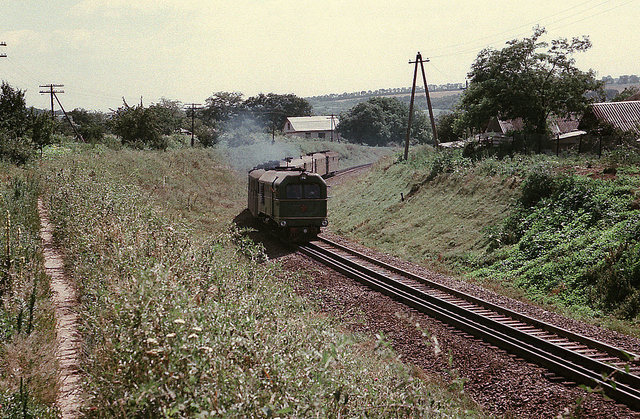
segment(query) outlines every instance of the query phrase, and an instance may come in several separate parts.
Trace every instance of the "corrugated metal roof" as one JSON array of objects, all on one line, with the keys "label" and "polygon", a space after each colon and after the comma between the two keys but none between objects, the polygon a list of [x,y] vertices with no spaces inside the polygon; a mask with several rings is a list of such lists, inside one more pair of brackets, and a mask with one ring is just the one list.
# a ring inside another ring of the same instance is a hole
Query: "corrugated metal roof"
[{"label": "corrugated metal roof", "polygon": [[595,116],[600,120],[613,126],[614,127],[623,131],[631,131],[640,132],[640,100],[634,101],[626,101],[616,102],[598,103],[592,104],[592,110]]},{"label": "corrugated metal roof", "polygon": [[[317,131],[330,131],[335,129],[339,121],[337,117],[333,116],[310,116],[306,117],[288,117],[287,122],[291,124],[291,130],[285,130],[288,131],[304,132]],[[286,122],[285,123],[285,127],[287,127]]]},{"label": "corrugated metal roof", "polygon": [[[553,135],[560,135],[577,131],[579,123],[579,120],[573,115],[564,118],[550,116],[548,119],[549,128]],[[524,123],[521,117],[520,118],[505,120],[498,119],[497,121],[502,134],[505,134],[510,131],[518,131],[524,129]],[[490,127],[494,127],[496,126],[490,123]]]}]

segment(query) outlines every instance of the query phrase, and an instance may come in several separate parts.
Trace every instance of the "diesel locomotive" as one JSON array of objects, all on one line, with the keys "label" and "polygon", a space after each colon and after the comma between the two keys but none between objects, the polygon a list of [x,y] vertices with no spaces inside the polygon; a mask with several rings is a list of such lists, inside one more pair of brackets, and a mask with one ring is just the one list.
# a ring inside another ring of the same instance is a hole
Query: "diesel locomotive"
[{"label": "diesel locomotive", "polygon": [[272,228],[288,240],[295,242],[306,242],[316,237],[322,227],[328,225],[327,214],[327,186],[322,176],[316,173],[308,172],[303,168],[295,167],[280,167],[269,170],[257,169],[248,172],[248,208],[253,216]]}]

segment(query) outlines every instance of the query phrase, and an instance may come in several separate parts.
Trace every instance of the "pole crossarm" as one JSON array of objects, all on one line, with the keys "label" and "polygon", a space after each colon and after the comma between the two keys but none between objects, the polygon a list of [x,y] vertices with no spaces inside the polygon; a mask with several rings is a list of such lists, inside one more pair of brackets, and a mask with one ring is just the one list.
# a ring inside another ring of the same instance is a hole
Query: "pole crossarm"
[{"label": "pole crossarm", "polygon": [[40,90],[39,94],[49,94],[50,96],[51,110],[51,118],[53,119],[55,118],[54,109],[54,95],[57,94],[64,93],[64,91],[59,89],[60,88],[64,87],[64,85],[62,84],[56,84],[50,83],[52,84],[42,85],[38,86],[41,88],[47,88],[50,90]]},{"label": "pole crossarm", "polygon": [[[5,53],[0,53],[0,58],[6,58],[7,56],[7,54]],[[6,42],[0,42],[0,47],[5,47],[7,46]]]}]

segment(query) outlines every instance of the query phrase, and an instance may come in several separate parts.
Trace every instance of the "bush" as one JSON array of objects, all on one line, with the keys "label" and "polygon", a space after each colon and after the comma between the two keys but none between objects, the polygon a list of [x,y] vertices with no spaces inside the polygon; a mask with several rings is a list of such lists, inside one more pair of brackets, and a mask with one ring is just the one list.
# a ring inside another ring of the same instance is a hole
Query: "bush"
[{"label": "bush", "polygon": [[149,108],[144,108],[143,104],[130,106],[125,102],[123,106],[117,109],[114,113],[110,122],[114,133],[121,137],[123,144],[136,148],[141,149],[148,147],[152,149],[160,149],[165,150],[168,146],[168,142],[166,138],[161,135],[159,123],[156,119],[156,113]]},{"label": "bush", "polygon": [[17,138],[5,133],[0,132],[0,158],[7,161],[20,165],[24,165],[25,164],[36,155],[35,149],[30,139],[26,138]]}]

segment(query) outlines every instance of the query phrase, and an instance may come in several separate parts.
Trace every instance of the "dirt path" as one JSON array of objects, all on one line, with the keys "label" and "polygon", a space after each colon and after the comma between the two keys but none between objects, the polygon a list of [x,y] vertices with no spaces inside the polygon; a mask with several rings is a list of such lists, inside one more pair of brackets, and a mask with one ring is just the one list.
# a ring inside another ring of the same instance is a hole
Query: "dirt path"
[{"label": "dirt path", "polygon": [[81,346],[81,337],[78,331],[78,316],[76,312],[78,304],[75,290],[70,280],[65,276],[62,255],[53,242],[53,229],[48,216],[48,212],[41,200],[38,200],[38,207],[41,223],[40,233],[43,244],[43,252],[45,260],[45,272],[50,278],[50,287],[55,311],[57,343],[56,355],[59,365],[59,391],[56,403],[61,413],[63,418],[76,418],[80,416],[81,398],[81,376],[79,370],[79,366]]}]

